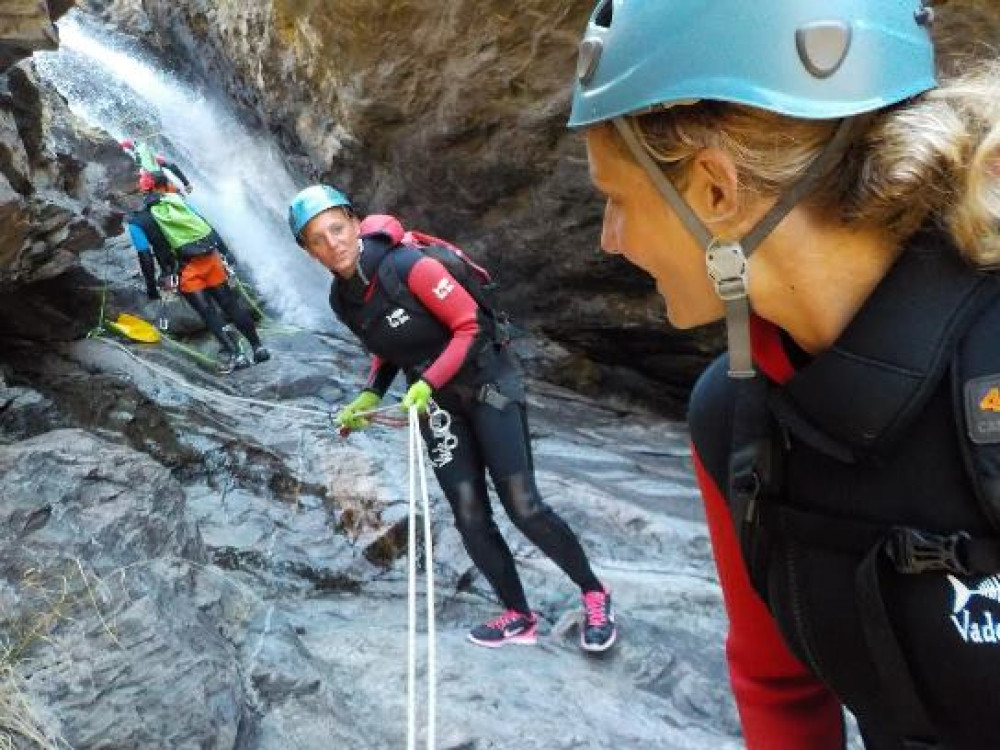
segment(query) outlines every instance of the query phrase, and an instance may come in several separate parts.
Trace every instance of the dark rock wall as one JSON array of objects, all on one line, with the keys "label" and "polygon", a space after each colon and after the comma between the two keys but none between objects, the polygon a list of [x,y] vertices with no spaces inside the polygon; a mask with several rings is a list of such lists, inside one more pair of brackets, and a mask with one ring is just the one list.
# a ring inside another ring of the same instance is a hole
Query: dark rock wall
[{"label": "dark rock wall", "polygon": [[[58,39],[52,21],[67,10],[71,3],[55,2],[45,3],[46,2],[8,2],[0,6],[0,199],[0,291],[55,278],[76,265],[78,252],[101,245],[106,235],[121,231],[121,211],[113,203],[116,190],[124,186],[129,174],[128,160],[105,135],[90,131],[71,114],[61,96],[37,79],[30,60],[22,59],[35,50],[52,48]],[[0,298],[0,311],[9,302],[9,293]]]}]

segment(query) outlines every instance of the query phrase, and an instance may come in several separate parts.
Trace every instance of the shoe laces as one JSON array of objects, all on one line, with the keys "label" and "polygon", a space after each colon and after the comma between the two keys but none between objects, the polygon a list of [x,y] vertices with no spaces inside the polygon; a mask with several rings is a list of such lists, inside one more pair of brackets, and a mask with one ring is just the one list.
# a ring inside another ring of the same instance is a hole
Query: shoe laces
[{"label": "shoe laces", "polygon": [[601,627],[608,622],[606,610],[606,604],[608,595],[606,591],[591,591],[583,594],[583,600],[586,613],[587,626]]},{"label": "shoe laces", "polygon": [[502,629],[519,618],[526,617],[523,614],[515,610],[507,610],[506,612],[486,623],[486,627],[493,629]]}]

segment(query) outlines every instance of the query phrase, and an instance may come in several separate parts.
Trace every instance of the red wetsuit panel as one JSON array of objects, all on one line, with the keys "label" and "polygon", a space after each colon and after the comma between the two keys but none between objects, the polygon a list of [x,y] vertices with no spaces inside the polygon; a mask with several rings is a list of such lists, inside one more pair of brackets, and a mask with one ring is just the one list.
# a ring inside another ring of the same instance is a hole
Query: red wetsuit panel
[{"label": "red wetsuit panel", "polygon": [[407,279],[407,287],[432,315],[452,332],[451,340],[435,361],[425,371],[422,377],[433,388],[438,389],[452,379],[465,363],[476,339],[480,332],[477,303],[440,262],[430,258],[424,258],[415,263]]},{"label": "red wetsuit panel", "polygon": [[704,501],[711,542],[730,624],[726,647],[730,677],[748,750],[842,750],[844,743],[841,708],[838,699],[793,656],[786,646],[772,617],[753,589],[741,556],[729,510],[725,500],[695,453],[694,458],[696,473]]},{"label": "red wetsuit panel", "polygon": [[795,373],[795,369],[788,356],[782,341],[780,329],[772,323],[755,315],[750,316],[750,332],[753,357],[755,363],[770,380],[780,385],[790,380]]},{"label": "red wetsuit panel", "polygon": [[[789,652],[772,616],[753,588],[743,561],[727,503],[715,482],[706,471],[697,453],[692,449],[697,477],[704,502],[713,551],[730,624],[726,648],[731,681],[747,745],[750,750],[843,750],[844,740],[841,706],[836,696]],[[755,363],[768,378],[780,384],[788,381],[795,373],[783,345],[779,329],[766,320],[751,316],[751,337]]]}]

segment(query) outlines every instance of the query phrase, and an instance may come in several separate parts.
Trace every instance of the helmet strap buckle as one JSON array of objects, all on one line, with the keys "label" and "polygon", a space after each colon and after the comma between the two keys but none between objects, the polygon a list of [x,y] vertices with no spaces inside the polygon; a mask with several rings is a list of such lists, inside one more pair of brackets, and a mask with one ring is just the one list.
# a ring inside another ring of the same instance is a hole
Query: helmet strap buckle
[{"label": "helmet strap buckle", "polygon": [[718,296],[724,301],[730,301],[748,296],[748,261],[742,247],[738,242],[728,243],[713,239],[706,253],[706,265],[708,274],[715,286]]}]

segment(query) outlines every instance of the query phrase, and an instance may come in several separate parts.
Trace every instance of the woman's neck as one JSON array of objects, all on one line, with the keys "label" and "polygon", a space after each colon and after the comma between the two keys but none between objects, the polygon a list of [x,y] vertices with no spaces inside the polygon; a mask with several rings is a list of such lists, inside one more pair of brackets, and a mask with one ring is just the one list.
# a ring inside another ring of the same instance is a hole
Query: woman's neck
[{"label": "woman's neck", "polygon": [[750,294],[753,307],[758,314],[785,330],[802,349],[811,354],[822,352],[834,343],[893,265],[902,248],[880,229],[852,229],[819,220],[801,207],[790,214],[752,257],[750,271]]}]

